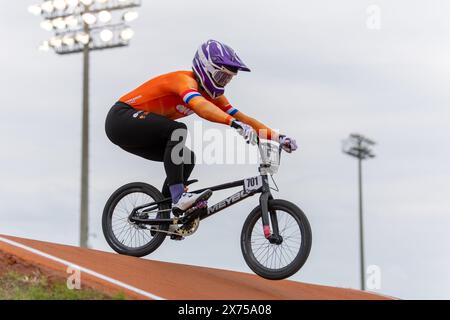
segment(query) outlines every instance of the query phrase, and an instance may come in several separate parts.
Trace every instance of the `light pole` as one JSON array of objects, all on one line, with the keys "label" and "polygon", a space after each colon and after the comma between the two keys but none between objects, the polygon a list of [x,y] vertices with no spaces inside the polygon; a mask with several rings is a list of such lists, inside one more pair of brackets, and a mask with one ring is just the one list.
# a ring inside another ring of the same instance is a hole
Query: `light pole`
[{"label": "light pole", "polygon": [[364,236],[363,205],[362,182],[362,161],[366,159],[375,157],[371,149],[375,142],[359,134],[350,134],[349,138],[344,140],[342,149],[344,153],[349,155],[358,159],[358,177],[359,211],[359,222],[360,244],[360,264],[361,290],[365,290],[365,268],[364,245]]},{"label": "light pole", "polygon": [[[130,40],[135,32],[126,24],[137,18],[138,14],[133,9],[141,5],[141,0],[45,0],[40,3],[29,7],[28,11],[33,14],[42,16],[43,20],[40,25],[46,30],[54,33],[52,37],[41,44],[39,50],[46,51],[52,49],[59,55],[82,53],[83,57],[82,122],[81,182],[80,211],[80,247],[88,247],[89,230],[88,225],[89,213],[88,209],[89,205],[89,85],[90,51],[101,50],[128,46]],[[120,17],[118,22],[113,22],[115,14]]]}]

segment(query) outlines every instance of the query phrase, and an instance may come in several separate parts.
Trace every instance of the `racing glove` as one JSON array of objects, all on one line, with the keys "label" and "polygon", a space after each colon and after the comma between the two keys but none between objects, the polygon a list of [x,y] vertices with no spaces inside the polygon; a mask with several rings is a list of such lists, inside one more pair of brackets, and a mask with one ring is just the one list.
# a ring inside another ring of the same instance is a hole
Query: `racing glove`
[{"label": "racing glove", "polygon": [[297,150],[297,144],[295,140],[296,139],[290,138],[284,135],[280,135],[279,138],[279,142],[283,150],[289,153],[290,153],[293,151]]},{"label": "racing glove", "polygon": [[250,126],[244,123],[237,120],[233,120],[230,125],[232,127],[236,129],[240,135],[244,137],[245,141],[254,145],[257,143],[257,134],[255,130]]}]

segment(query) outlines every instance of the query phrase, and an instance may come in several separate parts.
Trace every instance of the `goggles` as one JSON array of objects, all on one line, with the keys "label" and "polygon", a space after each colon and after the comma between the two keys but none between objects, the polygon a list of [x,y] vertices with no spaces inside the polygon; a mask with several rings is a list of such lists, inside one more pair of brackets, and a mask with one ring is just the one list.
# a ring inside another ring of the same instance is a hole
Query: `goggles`
[{"label": "goggles", "polygon": [[228,84],[237,73],[230,70],[224,67],[225,66],[220,67],[215,65],[212,61],[208,60],[203,52],[204,51],[200,48],[198,52],[199,52],[199,56],[200,60],[207,70],[211,75],[214,81],[218,86],[223,87]]},{"label": "goggles", "polygon": [[221,70],[214,70],[211,74],[214,81],[218,85],[223,87],[227,85],[237,73],[234,73],[227,69],[223,67],[222,68]]}]

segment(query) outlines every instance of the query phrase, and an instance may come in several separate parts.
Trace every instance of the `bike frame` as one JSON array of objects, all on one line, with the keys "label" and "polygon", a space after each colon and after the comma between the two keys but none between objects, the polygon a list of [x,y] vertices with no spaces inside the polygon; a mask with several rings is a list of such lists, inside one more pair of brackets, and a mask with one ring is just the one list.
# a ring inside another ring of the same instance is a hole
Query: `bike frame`
[{"label": "bike frame", "polygon": [[[271,165],[260,164],[259,169],[260,175],[214,186],[191,191],[193,193],[199,193],[207,190],[216,191],[229,189],[239,187],[243,189],[239,191],[211,206],[208,206],[207,210],[202,210],[198,216],[194,214],[179,218],[177,217],[165,219],[159,218],[149,219],[145,219],[134,217],[139,209],[143,213],[153,211],[159,207],[159,204],[166,203],[171,203],[171,198],[167,198],[157,201],[141,205],[133,209],[129,216],[129,220],[132,222],[149,225],[158,225],[166,223],[171,224],[183,224],[198,218],[201,220],[208,218],[217,213],[255,194],[260,193],[259,202],[261,208],[264,236],[269,239],[271,236],[278,237],[279,233],[277,220],[274,212],[269,215],[269,201],[273,199],[270,189],[268,175],[263,171]],[[257,179],[261,178],[261,185],[256,189],[246,189],[245,182],[251,179]],[[272,223],[273,234],[271,231],[270,223]]]},{"label": "bike frame", "polygon": [[[219,191],[239,187],[243,189],[235,193],[211,206],[209,206],[207,210],[203,210],[198,217],[201,220],[208,218],[221,211],[231,206],[256,194],[260,193],[259,202],[261,207],[264,232],[266,237],[270,236],[270,231],[268,205],[269,200],[273,199],[272,195],[270,191],[270,187],[267,175],[261,175],[251,178],[261,177],[262,181],[262,186],[255,190],[249,191],[245,191],[245,183],[246,179],[239,180],[193,191],[191,193],[199,193],[209,189],[212,191]],[[171,198],[166,198],[161,200],[145,204],[134,208],[129,217],[130,221],[150,225],[158,225],[163,223],[176,224],[180,223],[182,218],[176,218],[162,219],[158,218],[152,219],[142,219],[134,217],[138,210],[142,210],[142,212],[148,212],[154,210],[162,203],[171,203]]]}]

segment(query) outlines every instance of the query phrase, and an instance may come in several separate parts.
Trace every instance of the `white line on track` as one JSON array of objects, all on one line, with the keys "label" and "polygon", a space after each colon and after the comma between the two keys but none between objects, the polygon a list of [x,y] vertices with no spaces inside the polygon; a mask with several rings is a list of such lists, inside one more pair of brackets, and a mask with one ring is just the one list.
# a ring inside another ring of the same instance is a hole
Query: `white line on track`
[{"label": "white line on track", "polygon": [[51,255],[41,251],[11,240],[1,237],[0,236],[0,241],[8,244],[22,249],[30,252],[37,255],[59,263],[72,268],[80,270],[80,271],[90,275],[108,282],[115,285],[149,298],[155,300],[166,300],[164,298],[127,284],[118,280],[109,277],[89,269],[70,262]]}]

